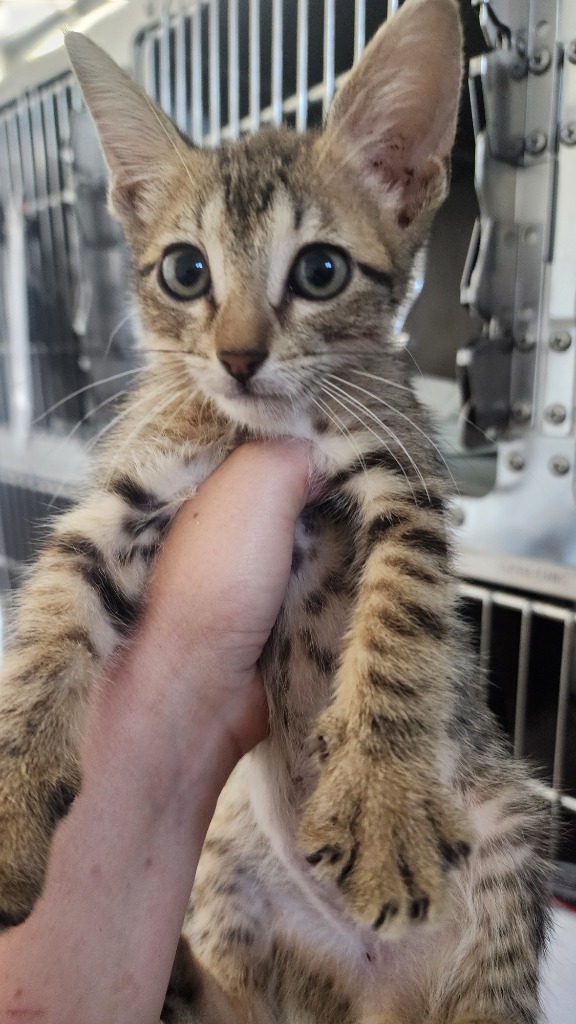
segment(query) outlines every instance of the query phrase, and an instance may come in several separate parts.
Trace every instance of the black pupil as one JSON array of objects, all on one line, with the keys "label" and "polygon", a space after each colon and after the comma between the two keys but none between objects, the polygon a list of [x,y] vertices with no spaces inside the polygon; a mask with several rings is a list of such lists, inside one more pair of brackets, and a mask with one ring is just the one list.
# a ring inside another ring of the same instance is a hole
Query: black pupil
[{"label": "black pupil", "polygon": [[183,253],[178,256],[175,262],[174,270],[175,276],[179,284],[184,288],[191,288],[198,283],[204,271],[204,263],[202,258],[199,254],[193,253]]},{"label": "black pupil", "polygon": [[309,285],[315,289],[320,290],[331,284],[335,272],[334,259],[326,252],[321,252],[310,253],[305,257],[303,270],[305,279]]}]

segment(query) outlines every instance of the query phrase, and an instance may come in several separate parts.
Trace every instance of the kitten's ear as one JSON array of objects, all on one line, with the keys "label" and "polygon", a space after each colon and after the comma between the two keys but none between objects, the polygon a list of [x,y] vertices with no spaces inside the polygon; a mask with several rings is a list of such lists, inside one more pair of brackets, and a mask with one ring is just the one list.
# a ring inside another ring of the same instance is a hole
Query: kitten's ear
[{"label": "kitten's ear", "polygon": [[111,172],[110,204],[114,212],[122,219],[135,217],[144,222],[154,213],[158,200],[165,195],[172,171],[178,169],[185,146],[171,121],[130,77],[96,44],[80,33],[68,32],[65,37],[65,45],[88,107],[96,124],[106,159]]},{"label": "kitten's ear", "polygon": [[337,164],[345,161],[380,202],[397,207],[397,220],[402,228],[418,221],[419,214],[433,211],[445,197],[448,180],[448,158],[455,138],[462,72],[462,37],[457,3],[453,0],[407,0],[398,12],[379,29],[334,99],[324,136],[331,157]]}]

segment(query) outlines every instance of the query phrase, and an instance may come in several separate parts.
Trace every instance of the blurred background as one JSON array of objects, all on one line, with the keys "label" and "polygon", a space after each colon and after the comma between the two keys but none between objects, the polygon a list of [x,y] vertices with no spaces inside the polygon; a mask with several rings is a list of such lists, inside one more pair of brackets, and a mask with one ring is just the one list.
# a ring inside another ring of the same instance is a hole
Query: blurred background
[{"label": "blurred background", "polygon": [[[489,698],[517,755],[532,759],[551,806],[550,851],[559,863],[558,890],[567,901],[576,899],[576,492],[575,488],[576,290],[576,3],[572,0],[461,0],[468,74],[453,161],[451,193],[437,219],[405,321],[398,322],[399,340],[413,356],[415,385],[436,416],[439,438],[458,487],[453,516],[459,547],[462,602],[490,676]],[[121,232],[106,211],[107,174],[95,133],[61,47],[63,26],[86,32],[126,67],[198,145],[218,145],[266,123],[286,122],[298,129],[320,125],[335,89],[379,24],[400,5],[389,0],[0,0],[0,597],[4,614],[51,515],[69,503],[89,469],[92,447],[113,421],[115,398],[130,389],[139,360],[133,348],[140,327],[129,294],[129,263]]]}]

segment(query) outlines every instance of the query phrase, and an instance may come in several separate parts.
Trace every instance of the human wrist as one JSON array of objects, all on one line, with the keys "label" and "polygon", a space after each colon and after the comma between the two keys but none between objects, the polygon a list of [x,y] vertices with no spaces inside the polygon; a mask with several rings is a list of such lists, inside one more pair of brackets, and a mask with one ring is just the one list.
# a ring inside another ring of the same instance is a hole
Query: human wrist
[{"label": "human wrist", "polygon": [[104,748],[120,747],[138,775],[147,776],[147,796],[153,813],[160,813],[172,802],[181,807],[197,800],[198,794],[203,793],[211,813],[219,792],[240,757],[265,734],[267,721],[266,701],[258,678],[237,680],[213,655],[198,648],[191,664],[181,659],[171,643],[158,645],[154,633],[144,629],[124,658],[113,667],[108,685],[102,694],[96,717],[98,741]]}]

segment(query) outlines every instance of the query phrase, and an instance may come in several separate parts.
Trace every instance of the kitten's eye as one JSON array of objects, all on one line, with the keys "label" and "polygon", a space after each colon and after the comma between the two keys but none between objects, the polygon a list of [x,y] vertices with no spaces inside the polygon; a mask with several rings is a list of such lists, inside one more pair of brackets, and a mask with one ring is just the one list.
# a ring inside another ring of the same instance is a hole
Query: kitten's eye
[{"label": "kitten's eye", "polygon": [[206,258],[198,247],[191,245],[177,245],[167,250],[162,259],[159,272],[160,282],[171,296],[181,300],[190,301],[199,298],[208,292],[211,283],[209,267]]},{"label": "kitten's eye", "polygon": [[292,292],[301,297],[311,300],[326,300],[335,296],[347,286],[350,278],[350,262],[348,257],[341,249],[328,245],[311,245],[302,250],[296,259],[291,271],[288,283]]}]

